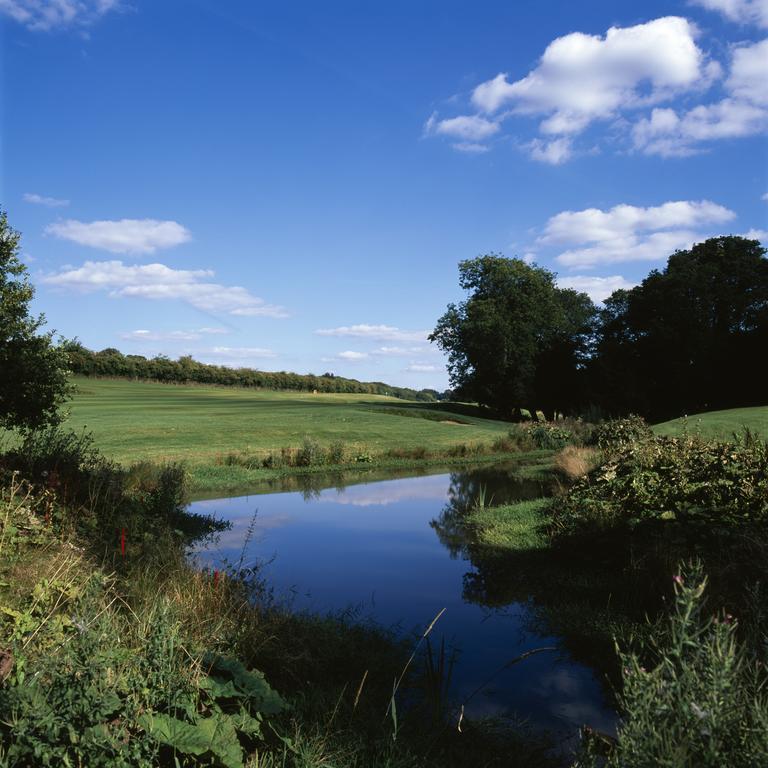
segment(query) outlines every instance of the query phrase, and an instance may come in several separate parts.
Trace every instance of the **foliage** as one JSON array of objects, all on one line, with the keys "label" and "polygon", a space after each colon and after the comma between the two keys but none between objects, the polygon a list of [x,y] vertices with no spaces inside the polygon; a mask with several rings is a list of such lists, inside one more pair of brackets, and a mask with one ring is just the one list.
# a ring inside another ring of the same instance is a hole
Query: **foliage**
[{"label": "foliage", "polygon": [[578,400],[580,369],[584,361],[595,309],[587,295],[555,287],[555,275],[545,269],[496,255],[487,255],[459,263],[460,286],[471,293],[467,300],[458,305],[450,304],[429,338],[448,354],[448,366],[451,383],[463,396],[487,406],[509,418],[517,409],[535,402],[542,404],[545,410],[572,407]]},{"label": "foliage", "polygon": [[741,406],[765,404],[765,387],[761,371],[768,342],[768,260],[759,241],[731,236],[713,238],[670,256],[665,269],[652,271],[640,285],[628,291],[620,290],[607,299],[601,312],[595,354],[590,364],[593,396],[599,404],[612,413],[636,412],[657,420],[690,413]]},{"label": "foliage", "polygon": [[707,608],[704,596],[707,581],[698,565],[675,576],[675,597],[666,629],[642,651],[621,653],[623,688],[621,703],[624,714],[615,744],[593,735],[588,738],[579,766],[614,768],[681,768],[686,765],[701,768],[749,768],[765,764],[768,757],[768,697],[766,691],[765,659],[755,659],[737,640],[737,621],[723,612],[713,614]]},{"label": "foliage", "polygon": [[125,355],[115,348],[109,348],[96,352],[89,350],[77,341],[71,341],[64,345],[72,371],[77,375],[92,377],[114,377],[181,384],[190,383],[321,393],[378,394],[409,400],[432,402],[437,398],[434,390],[418,390],[390,385],[382,382],[362,382],[327,373],[321,376],[283,372],[270,372],[246,368],[233,368],[202,363],[189,356],[182,356],[176,361],[162,355],[149,359],[139,355]]},{"label": "foliage", "polygon": [[606,421],[595,426],[592,436],[593,443],[603,450],[609,450],[626,446],[634,442],[645,440],[652,437],[653,432],[642,417],[633,414],[623,418]]},{"label": "foliage", "polygon": [[31,428],[60,421],[61,417],[60,408],[69,395],[67,359],[62,347],[52,344],[53,332],[41,333],[45,321],[44,316],[31,316],[28,308],[35,292],[28,279],[26,267],[19,258],[20,235],[9,226],[6,213],[0,209],[0,428]]},{"label": "foliage", "polygon": [[697,531],[703,535],[719,527],[768,522],[768,445],[746,432],[734,442],[709,441],[693,436],[678,438],[656,437],[639,442],[620,444],[601,465],[576,483],[568,494],[555,500],[553,508],[554,529],[559,535],[653,522],[667,524],[678,521],[692,533]]}]

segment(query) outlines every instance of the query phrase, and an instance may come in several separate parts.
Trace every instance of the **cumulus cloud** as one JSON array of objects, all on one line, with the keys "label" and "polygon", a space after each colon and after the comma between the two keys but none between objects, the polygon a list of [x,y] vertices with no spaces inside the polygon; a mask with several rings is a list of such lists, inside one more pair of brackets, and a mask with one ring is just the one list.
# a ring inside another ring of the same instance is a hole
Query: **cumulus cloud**
[{"label": "cumulus cloud", "polygon": [[571,268],[589,268],[605,263],[662,259],[676,250],[689,247],[692,243],[705,237],[703,232],[713,225],[725,223],[735,218],[735,212],[713,202],[705,201],[676,201],[646,208],[623,204],[606,211],[594,208],[577,211],[564,211],[550,218],[538,243],[544,245],[572,245],[557,256],[558,263]]},{"label": "cumulus cloud", "polygon": [[230,332],[223,328],[201,328],[196,330],[188,331],[152,331],[144,329],[140,329],[120,334],[120,338],[131,341],[192,341],[199,340],[207,335],[213,335],[226,334]]},{"label": "cumulus cloud", "polygon": [[364,338],[376,341],[411,342],[425,342],[430,331],[410,331],[402,330],[396,327],[384,325],[358,324],[350,326],[344,326],[328,329],[319,329],[314,332],[316,335],[338,337]]},{"label": "cumulus cloud", "polygon": [[149,254],[153,253],[158,249],[174,247],[191,240],[191,232],[175,221],[163,221],[151,219],[123,219],[114,221],[107,220],[88,222],[83,222],[76,220],[65,220],[52,223],[44,230],[48,234],[83,245],[116,253]]},{"label": "cumulus cloud", "polygon": [[534,139],[529,146],[532,159],[541,162],[552,165],[559,165],[567,161],[572,155],[572,142],[570,138],[562,137],[551,141],[543,141],[539,139]]},{"label": "cumulus cloud", "polygon": [[718,139],[739,138],[758,134],[768,129],[768,78],[766,74],[766,62],[768,58],[768,39],[756,43],[737,46],[732,50],[730,72],[724,84],[727,95],[720,101],[698,106],[680,114],[672,108],[655,108],[648,117],[638,120],[632,131],[632,137],[635,148],[646,154],[665,156],[687,156],[701,151],[701,143]]},{"label": "cumulus cloud", "polygon": [[575,32],[556,39],[548,45],[537,67],[520,80],[509,82],[505,73],[477,86],[472,95],[472,103],[485,114],[492,114],[503,108],[519,114],[540,115],[546,117],[540,126],[542,133],[550,135],[571,135],[582,132],[592,121],[612,117],[620,110],[663,101],[678,93],[699,87],[718,73],[695,43],[695,29],[686,19],[679,17],[663,17],[647,23],[625,28],[611,27],[604,37]]},{"label": "cumulus cloud", "polygon": [[121,0],[0,0],[0,12],[33,31],[51,31],[69,28],[87,28],[109,13],[123,8]]},{"label": "cumulus cloud", "polygon": [[557,282],[559,287],[585,293],[596,303],[602,302],[615,291],[621,289],[629,289],[637,285],[628,281],[622,276],[616,275],[601,277],[581,275],[576,275],[569,277],[559,278]]},{"label": "cumulus cloud", "polygon": [[61,199],[52,197],[44,196],[34,193],[23,193],[23,200],[29,203],[46,206],[47,207],[65,207],[69,205],[70,201],[65,199]]},{"label": "cumulus cloud", "polygon": [[689,0],[694,4],[709,10],[719,12],[733,22],[744,24],[753,24],[768,29],[768,0]]},{"label": "cumulus cloud", "polygon": [[442,370],[436,365],[428,363],[421,363],[417,362],[409,365],[404,369],[405,372],[414,373],[433,373]]},{"label": "cumulus cloud", "polygon": [[[626,114],[657,107],[692,92],[703,92],[722,77],[722,65],[707,56],[697,43],[698,31],[694,24],[682,17],[668,16],[630,27],[612,27],[603,35],[574,32],[555,39],[547,46],[535,67],[519,80],[504,72],[474,87],[470,101],[477,113],[441,119],[434,113],[425,124],[425,136],[443,135],[462,139],[453,148],[465,151],[488,151],[486,140],[496,135],[511,118],[524,116],[539,118],[539,136],[531,141],[518,141],[517,145],[526,149],[533,160],[554,165],[565,163],[574,156],[572,141],[594,123],[610,120],[626,140]],[[636,145],[647,146],[653,141],[653,135],[670,116],[661,112],[631,135]],[[659,139],[655,151],[660,154],[693,154],[692,148],[672,150],[668,139]],[[738,119],[752,123],[754,117],[742,113]],[[738,90],[735,82],[729,86],[734,94]],[[707,120],[701,115],[693,119]]]},{"label": "cumulus cloud", "polygon": [[753,228],[744,233],[743,237],[750,239],[761,241],[763,243],[768,243],[768,230]]},{"label": "cumulus cloud", "polygon": [[83,292],[106,291],[113,297],[132,297],[156,300],[182,300],[203,311],[241,316],[287,317],[287,312],[281,307],[267,304],[243,287],[222,285],[208,280],[215,274],[210,270],[178,270],[159,263],[140,265],[126,265],[119,261],[92,262],[87,260],[81,267],[63,269],[56,273],[44,275],[41,281],[51,286]]}]

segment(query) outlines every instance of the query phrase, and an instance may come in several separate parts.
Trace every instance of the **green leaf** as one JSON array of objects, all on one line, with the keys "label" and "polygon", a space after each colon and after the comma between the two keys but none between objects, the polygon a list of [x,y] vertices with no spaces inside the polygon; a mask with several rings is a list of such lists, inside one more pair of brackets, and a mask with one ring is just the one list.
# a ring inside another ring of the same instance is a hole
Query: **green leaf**
[{"label": "green leaf", "polygon": [[193,725],[164,714],[141,715],[138,722],[153,739],[169,746],[182,753],[200,756],[210,752],[216,756],[225,768],[242,768],[243,764],[241,747],[232,720],[226,715],[217,713],[209,717],[200,719]]}]

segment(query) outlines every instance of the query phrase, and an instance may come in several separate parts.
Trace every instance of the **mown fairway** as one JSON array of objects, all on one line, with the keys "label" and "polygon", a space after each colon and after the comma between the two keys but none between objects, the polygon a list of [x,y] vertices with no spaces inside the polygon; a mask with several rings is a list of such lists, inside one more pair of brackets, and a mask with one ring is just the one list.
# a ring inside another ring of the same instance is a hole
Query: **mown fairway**
[{"label": "mown fairway", "polygon": [[[97,445],[105,454],[121,462],[144,460],[186,460],[192,463],[210,464],[229,452],[267,453],[285,446],[298,447],[308,435],[324,445],[339,439],[351,449],[378,452],[393,448],[446,448],[459,443],[490,442],[507,431],[508,425],[502,422],[445,413],[438,415],[427,405],[418,405],[387,397],[371,395],[322,394],[263,391],[244,389],[81,378],[76,380],[78,390],[70,406],[71,415],[66,425],[77,430],[84,427],[93,434]],[[425,407],[433,418],[445,421],[414,417],[425,413]],[[447,423],[459,419],[463,424]]]},{"label": "mown fairway", "polygon": [[657,434],[674,436],[681,435],[686,430],[691,433],[698,433],[705,437],[731,439],[735,433],[741,433],[745,426],[764,439],[768,438],[768,406],[732,409],[691,415],[684,419],[676,419],[656,425],[652,428]]}]

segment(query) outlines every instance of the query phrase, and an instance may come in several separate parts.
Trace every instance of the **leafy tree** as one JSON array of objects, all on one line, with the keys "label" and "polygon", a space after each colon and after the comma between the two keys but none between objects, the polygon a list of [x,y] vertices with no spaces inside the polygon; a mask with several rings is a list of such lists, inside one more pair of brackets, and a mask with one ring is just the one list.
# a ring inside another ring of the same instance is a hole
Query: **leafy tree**
[{"label": "leafy tree", "polygon": [[749,405],[763,405],[766,401],[764,370],[768,338],[768,259],[758,241],[734,236],[712,238],[672,255],[663,271],[653,270],[641,284],[630,291],[618,291],[604,304],[593,366],[599,398],[613,411],[636,411],[652,418],[665,418],[687,413]]},{"label": "leafy tree", "polygon": [[69,392],[66,352],[53,344],[51,332],[39,333],[45,321],[42,315],[35,317],[29,314],[29,304],[35,291],[29,281],[25,265],[19,259],[19,233],[9,227],[6,213],[0,210],[0,428],[32,428],[60,421],[59,409]]},{"label": "leafy tree", "polygon": [[467,300],[458,305],[450,304],[429,338],[449,355],[448,367],[451,383],[460,396],[471,398],[509,417],[519,408],[554,410],[571,408],[579,398],[577,383],[588,347],[595,310],[587,295],[556,288],[554,274],[543,268],[529,265],[521,260],[492,254],[460,262],[460,286],[471,293]]}]

